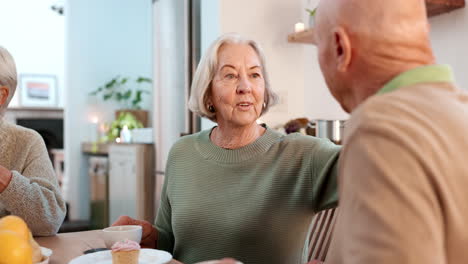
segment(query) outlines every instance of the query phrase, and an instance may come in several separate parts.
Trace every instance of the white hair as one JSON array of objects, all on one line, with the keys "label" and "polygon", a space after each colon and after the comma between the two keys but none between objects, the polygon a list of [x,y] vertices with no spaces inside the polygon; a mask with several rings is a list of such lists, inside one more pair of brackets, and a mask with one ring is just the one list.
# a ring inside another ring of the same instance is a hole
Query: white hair
[{"label": "white hair", "polygon": [[4,86],[8,88],[9,91],[9,95],[4,105],[0,105],[0,118],[4,114],[15,92],[17,85],[17,75],[16,66],[13,58],[11,55],[4,47],[0,46],[0,86]]},{"label": "white hair", "polygon": [[218,65],[218,51],[223,44],[243,44],[250,45],[257,54],[260,60],[262,72],[265,82],[265,91],[264,106],[260,115],[261,116],[268,111],[269,108],[278,102],[278,96],[271,88],[266,68],[264,54],[258,43],[253,40],[244,38],[240,35],[236,33],[228,33],[221,36],[210,46],[201,60],[194,75],[191,90],[190,98],[188,104],[189,109],[193,112],[201,116],[216,122],[216,113],[210,112],[208,109],[208,101],[210,94],[211,85],[216,73]]}]

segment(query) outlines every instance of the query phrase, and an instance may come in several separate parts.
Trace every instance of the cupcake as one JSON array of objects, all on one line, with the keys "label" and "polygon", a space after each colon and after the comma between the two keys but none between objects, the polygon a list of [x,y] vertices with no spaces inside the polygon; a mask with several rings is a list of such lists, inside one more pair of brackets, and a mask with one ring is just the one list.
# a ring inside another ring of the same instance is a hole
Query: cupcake
[{"label": "cupcake", "polygon": [[138,264],[139,255],[140,251],[140,245],[136,242],[126,239],[128,240],[116,242],[111,248],[112,260],[112,264]]}]

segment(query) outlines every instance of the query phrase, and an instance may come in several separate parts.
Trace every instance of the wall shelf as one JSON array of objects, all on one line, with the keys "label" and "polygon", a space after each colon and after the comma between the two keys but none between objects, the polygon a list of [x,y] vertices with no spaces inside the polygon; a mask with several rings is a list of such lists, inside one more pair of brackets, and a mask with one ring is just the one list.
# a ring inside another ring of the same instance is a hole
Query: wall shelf
[{"label": "wall shelf", "polygon": [[426,4],[427,12],[429,17],[438,15],[452,11],[456,9],[462,8],[465,7],[465,0],[426,0]]},{"label": "wall shelf", "polygon": [[[465,7],[465,0],[426,0],[427,15],[430,17],[453,11],[453,10]],[[288,34],[288,42],[293,43],[311,44],[314,45],[316,44],[314,32],[314,28],[309,28],[301,32],[294,33]]]},{"label": "wall shelf", "polygon": [[304,31],[295,33],[292,33],[288,35],[288,42],[294,43],[313,44],[315,45],[316,44],[315,39],[314,30],[313,28],[309,28]]}]

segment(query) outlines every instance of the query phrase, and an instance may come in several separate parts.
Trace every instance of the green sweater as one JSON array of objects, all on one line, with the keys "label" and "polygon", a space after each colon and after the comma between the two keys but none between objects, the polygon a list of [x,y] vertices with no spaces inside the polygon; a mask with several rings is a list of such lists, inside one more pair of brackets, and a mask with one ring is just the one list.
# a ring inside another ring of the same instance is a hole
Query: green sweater
[{"label": "green sweater", "polygon": [[283,135],[268,128],[264,135],[251,144],[238,149],[230,150],[221,148],[212,143],[209,137],[211,129],[181,138],[171,149],[167,163],[166,176],[161,198],[161,203],[156,222],[156,227],[159,233],[158,248],[172,253],[174,258],[187,264],[226,257],[232,257],[246,264],[305,264],[304,249],[310,224],[314,212],[337,206],[337,163],[340,147],[335,145],[328,140],[297,134]]}]

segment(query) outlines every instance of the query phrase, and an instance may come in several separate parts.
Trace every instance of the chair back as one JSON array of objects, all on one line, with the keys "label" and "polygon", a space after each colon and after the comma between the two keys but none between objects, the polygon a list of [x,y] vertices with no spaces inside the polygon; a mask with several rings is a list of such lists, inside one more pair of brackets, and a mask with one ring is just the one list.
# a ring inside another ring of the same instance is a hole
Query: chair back
[{"label": "chair back", "polygon": [[337,208],[333,208],[318,212],[312,219],[312,226],[309,239],[308,256],[308,261],[317,260],[321,261],[325,261],[330,244],[335,223],[336,222]]}]

